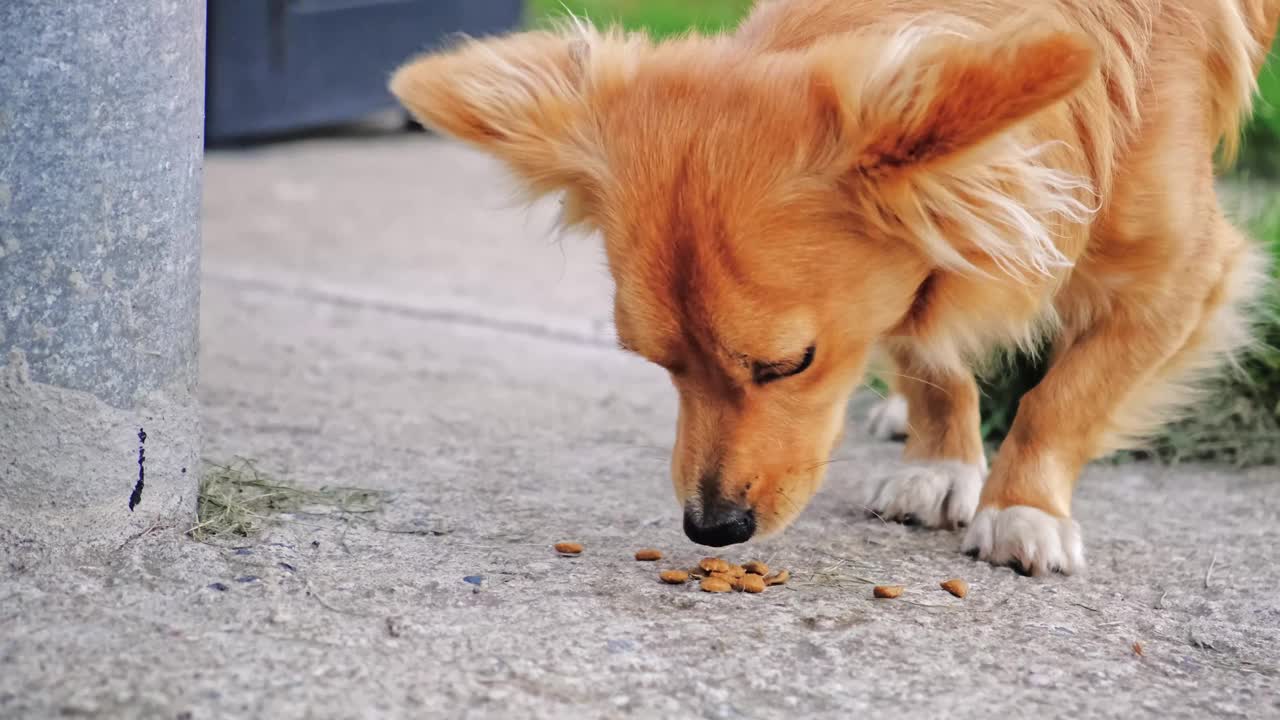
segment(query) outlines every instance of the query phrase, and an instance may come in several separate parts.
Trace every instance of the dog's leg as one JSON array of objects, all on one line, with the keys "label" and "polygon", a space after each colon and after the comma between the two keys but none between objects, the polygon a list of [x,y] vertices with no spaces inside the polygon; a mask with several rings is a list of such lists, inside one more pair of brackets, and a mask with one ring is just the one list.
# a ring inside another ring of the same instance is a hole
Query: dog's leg
[{"label": "dog's leg", "polygon": [[997,565],[1009,565],[1026,574],[1078,571],[1084,564],[1083,547],[1078,525],[1071,517],[1071,500],[1076,480],[1084,464],[1094,456],[1111,415],[1121,407],[1122,399],[1178,346],[1182,328],[1170,320],[1154,323],[1136,312],[1121,310],[1099,320],[1085,335],[1061,353],[1042,382],[1022,397],[1011,431],[998,451],[990,479],[982,494],[979,511],[964,540],[963,551]]},{"label": "dog's leg", "polygon": [[[1063,349],[1041,384],[1024,396],[1009,435],[1001,447],[980,500],[979,511],[963,542],[963,550],[985,560],[1033,574],[1079,571],[1084,562],[1080,529],[1071,516],[1072,494],[1080,471],[1089,460],[1110,451],[1130,446],[1171,418],[1171,412],[1195,398],[1194,380],[1247,340],[1243,309],[1259,285],[1252,279],[1261,265],[1255,251],[1224,220],[1216,223],[1214,246],[1228,248],[1220,273],[1208,275],[1209,286],[1198,293],[1200,302],[1178,303],[1173,297],[1144,298],[1119,306],[1097,320]],[[1198,284],[1189,273],[1170,286],[1185,287]],[[1153,313],[1150,308],[1167,308],[1167,313]]]},{"label": "dog's leg", "polygon": [[907,437],[903,463],[882,473],[870,483],[865,501],[868,511],[882,518],[931,527],[965,527],[973,517],[986,471],[986,462],[981,440],[978,389],[970,372],[941,372],[917,360],[910,349],[899,349],[892,353],[894,371],[893,386],[905,405]]}]

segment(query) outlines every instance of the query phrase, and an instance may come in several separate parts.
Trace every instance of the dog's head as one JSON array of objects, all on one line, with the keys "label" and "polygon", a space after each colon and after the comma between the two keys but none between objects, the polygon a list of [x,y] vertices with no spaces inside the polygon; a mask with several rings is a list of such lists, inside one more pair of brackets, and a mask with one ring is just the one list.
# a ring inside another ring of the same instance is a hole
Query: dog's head
[{"label": "dog's head", "polygon": [[[938,270],[1041,269],[1055,260],[1048,229],[1030,214],[1076,202],[1030,159],[1036,151],[1017,123],[1072,91],[1092,66],[1090,47],[1074,36],[1023,28],[1012,36],[920,32],[834,37],[800,51],[759,53],[725,38],[689,38],[654,46],[646,38],[577,28],[562,32],[532,32],[477,42],[415,60],[396,72],[390,88],[423,123],[478,146],[504,160],[531,195],[562,192],[565,222],[601,232],[615,283],[615,321],[622,345],[668,370],[681,399],[671,475],[691,539],[718,547],[782,529],[816,492],[842,430],[845,408],[873,345],[910,319],[922,285]],[[1044,237],[1011,237],[1010,229]]]}]

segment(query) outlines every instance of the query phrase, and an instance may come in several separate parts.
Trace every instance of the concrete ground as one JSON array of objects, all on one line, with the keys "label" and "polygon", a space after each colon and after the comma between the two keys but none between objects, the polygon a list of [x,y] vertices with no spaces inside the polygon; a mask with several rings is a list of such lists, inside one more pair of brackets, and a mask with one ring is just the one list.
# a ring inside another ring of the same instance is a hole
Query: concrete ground
[{"label": "concrete ground", "polygon": [[[675,397],[663,373],[611,347],[608,284],[598,245],[587,237],[554,241],[550,208],[516,209],[495,166],[473,153],[423,135],[373,134],[212,153],[207,160],[202,377],[207,458],[252,457],[264,471],[306,486],[350,485],[384,492],[381,512],[358,514],[320,509],[277,517],[261,536],[206,545],[169,529],[142,536],[106,556],[57,558],[10,543],[0,577],[0,716],[209,718],[556,717],[1278,717],[1280,706],[1280,472],[1137,466],[1093,468],[1083,480],[1077,506],[1091,567],[1084,576],[1029,579],[960,556],[956,534],[915,530],[862,516],[857,485],[893,458],[898,448],[862,442],[852,431],[821,494],[785,535],[723,553],[735,561],[758,558],[791,570],[794,581],[760,595],[712,595],[656,582],[659,568],[691,565],[709,553],[685,540],[667,476]],[[937,582],[959,575],[972,585],[965,601],[944,594]],[[906,585],[899,600],[872,600],[873,582]],[[559,558],[550,545],[564,539],[585,544],[581,558]],[[648,545],[666,550],[669,560],[638,564],[631,553]]]}]

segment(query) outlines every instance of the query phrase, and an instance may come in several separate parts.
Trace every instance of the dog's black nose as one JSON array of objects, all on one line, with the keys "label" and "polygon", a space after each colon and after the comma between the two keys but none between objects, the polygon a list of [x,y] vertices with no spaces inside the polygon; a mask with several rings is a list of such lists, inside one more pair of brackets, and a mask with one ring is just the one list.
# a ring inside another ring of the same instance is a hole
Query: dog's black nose
[{"label": "dog's black nose", "polygon": [[733,506],[714,506],[699,513],[698,508],[686,508],[683,525],[686,535],[694,542],[705,546],[720,547],[744,542],[751,538],[756,528],[754,512],[748,508]]}]

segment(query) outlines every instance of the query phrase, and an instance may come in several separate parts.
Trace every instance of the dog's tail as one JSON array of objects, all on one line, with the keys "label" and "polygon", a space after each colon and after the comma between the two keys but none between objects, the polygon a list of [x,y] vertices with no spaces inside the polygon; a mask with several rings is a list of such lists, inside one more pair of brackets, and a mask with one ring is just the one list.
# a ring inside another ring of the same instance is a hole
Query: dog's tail
[{"label": "dog's tail", "polygon": [[1210,64],[1214,82],[1213,105],[1214,127],[1222,141],[1224,158],[1228,163],[1234,160],[1238,148],[1241,128],[1252,110],[1258,75],[1266,61],[1280,21],[1280,0],[1222,0],[1219,6],[1223,10],[1216,23],[1210,25],[1212,40]]}]

